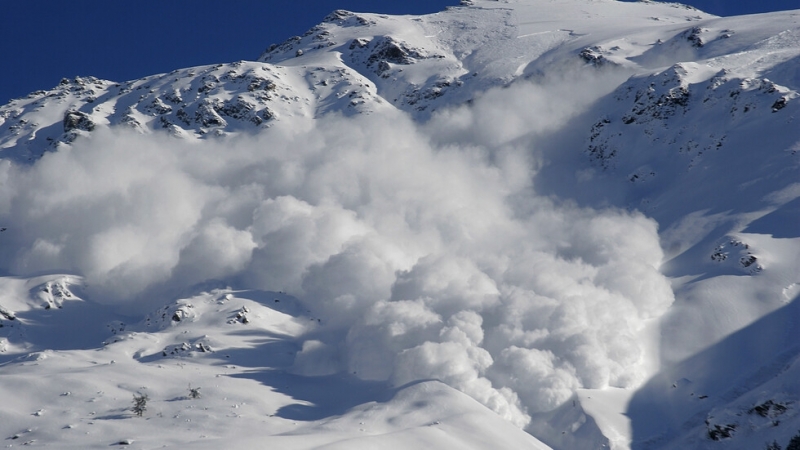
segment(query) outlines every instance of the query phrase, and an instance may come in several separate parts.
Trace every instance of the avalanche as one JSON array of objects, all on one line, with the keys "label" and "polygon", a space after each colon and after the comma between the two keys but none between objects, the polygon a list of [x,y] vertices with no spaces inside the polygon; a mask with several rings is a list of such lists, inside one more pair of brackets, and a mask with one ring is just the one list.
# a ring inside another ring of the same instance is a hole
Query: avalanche
[{"label": "avalanche", "polygon": [[[800,282],[798,88],[800,11],[721,19],[679,4],[580,0],[475,0],[430,16],[393,16],[335,11],[307,33],[268,48],[257,60],[182,69],[121,83],[84,76],[0,106],[0,325],[1,429],[9,443],[73,448],[191,446],[195,448],[246,448],[267,443],[285,448],[552,448],[556,449],[753,448],[775,441],[785,446],[798,430],[797,344],[791,340]],[[131,411],[134,399],[147,397],[142,419]]]}]

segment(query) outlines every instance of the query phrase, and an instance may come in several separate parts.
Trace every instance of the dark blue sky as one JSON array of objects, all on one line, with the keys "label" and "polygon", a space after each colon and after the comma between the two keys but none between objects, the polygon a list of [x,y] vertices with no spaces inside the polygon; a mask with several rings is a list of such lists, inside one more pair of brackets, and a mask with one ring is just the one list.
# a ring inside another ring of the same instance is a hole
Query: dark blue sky
[{"label": "dark blue sky", "polygon": [[[418,14],[438,11],[449,5],[457,5],[460,0],[398,0],[394,1],[356,0],[234,0],[226,2],[206,0],[137,0],[133,1],[103,0],[17,0],[0,2],[0,104],[38,89],[52,89],[63,76],[91,75],[116,81],[122,81],[190,66],[257,58],[268,45],[302,33],[334,9],[397,14]],[[800,0],[690,0],[685,2],[716,15],[733,15],[800,8]]]}]

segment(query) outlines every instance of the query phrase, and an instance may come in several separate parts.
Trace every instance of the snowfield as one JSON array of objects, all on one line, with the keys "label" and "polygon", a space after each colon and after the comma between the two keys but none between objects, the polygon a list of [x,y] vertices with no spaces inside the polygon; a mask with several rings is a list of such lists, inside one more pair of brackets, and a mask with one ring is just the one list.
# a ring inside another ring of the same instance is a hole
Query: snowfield
[{"label": "snowfield", "polygon": [[307,33],[270,47],[255,60],[188,68],[125,82],[76,77],[0,107],[0,435],[6,447],[97,448],[366,448],[571,449],[764,448],[773,441],[784,448],[800,429],[799,343],[794,338],[800,289],[800,10],[722,19],[679,4],[604,0],[471,0],[437,14],[400,17],[335,10]]}]

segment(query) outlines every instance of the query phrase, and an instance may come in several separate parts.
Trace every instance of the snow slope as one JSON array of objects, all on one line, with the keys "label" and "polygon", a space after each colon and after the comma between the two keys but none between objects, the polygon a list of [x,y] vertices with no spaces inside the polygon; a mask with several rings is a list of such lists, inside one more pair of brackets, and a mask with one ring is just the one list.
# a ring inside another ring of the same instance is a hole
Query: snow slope
[{"label": "snow slope", "polygon": [[[246,448],[262,444],[268,435],[270,444],[293,449],[387,446],[391,448],[417,448],[421,445],[468,448],[548,448],[466,396],[435,381],[422,381],[398,388],[390,388],[383,383],[364,383],[345,375],[310,379],[286,373],[298,344],[297,337],[308,330],[309,324],[280,310],[292,311],[291,298],[281,294],[214,291],[158,308],[136,324],[109,319],[108,310],[96,305],[80,310],[83,300],[70,292],[80,280],[73,277],[57,277],[31,289],[37,294],[58,285],[64,301],[61,309],[40,310],[40,306],[18,312],[14,321],[5,326],[14,332],[36,334],[27,344],[48,350],[30,352],[12,359],[13,348],[4,350],[2,392],[5,441],[12,446],[54,446],[58,448],[101,448],[130,442],[130,448],[160,448],[166,445],[197,448]],[[130,410],[134,394],[149,396],[145,415],[138,419]],[[106,341],[82,346],[80,341],[95,333],[105,331]],[[66,331],[59,323],[59,315],[72,314],[81,311]],[[3,279],[8,284],[25,285],[23,280]],[[200,398],[191,398],[190,388],[199,389]],[[41,339],[61,340],[60,345]]]},{"label": "snow slope", "polygon": [[[794,331],[800,280],[800,127],[796,126],[800,82],[800,10],[722,19],[679,4],[604,0],[476,0],[427,16],[393,16],[335,11],[307,33],[270,47],[257,60],[190,68],[121,83],[84,76],[0,106],[0,268],[0,378],[2,425],[8,444],[88,449],[119,444],[139,448],[170,446],[245,448],[264,442],[288,448],[713,448],[753,448],[775,440],[784,446],[799,428]],[[134,394],[150,396],[144,418],[130,413]],[[189,386],[202,387],[200,399],[189,399]]]}]

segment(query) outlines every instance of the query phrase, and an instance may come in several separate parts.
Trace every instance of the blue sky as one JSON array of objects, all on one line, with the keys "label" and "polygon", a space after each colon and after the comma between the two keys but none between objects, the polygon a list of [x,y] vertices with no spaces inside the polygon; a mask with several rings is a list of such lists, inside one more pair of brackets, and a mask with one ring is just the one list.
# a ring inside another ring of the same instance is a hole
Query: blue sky
[{"label": "blue sky", "polygon": [[[240,0],[225,2],[206,0],[139,0],[135,1],[79,0],[70,2],[49,0],[0,1],[0,104],[38,89],[51,89],[64,77],[91,75],[116,81],[122,81],[190,66],[257,58],[264,48],[294,35],[301,34],[334,9],[397,14],[418,14],[438,11],[449,5],[457,5],[459,0],[406,0],[393,2],[369,0]],[[800,0],[691,0],[685,2],[711,13],[724,16],[800,8]]]}]

